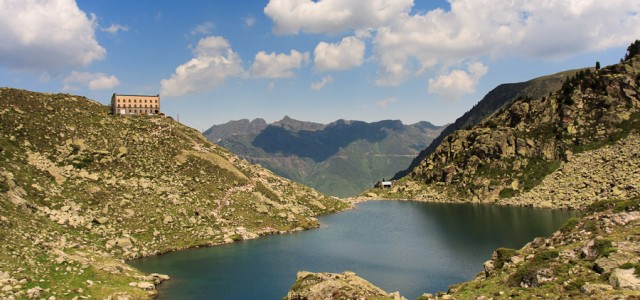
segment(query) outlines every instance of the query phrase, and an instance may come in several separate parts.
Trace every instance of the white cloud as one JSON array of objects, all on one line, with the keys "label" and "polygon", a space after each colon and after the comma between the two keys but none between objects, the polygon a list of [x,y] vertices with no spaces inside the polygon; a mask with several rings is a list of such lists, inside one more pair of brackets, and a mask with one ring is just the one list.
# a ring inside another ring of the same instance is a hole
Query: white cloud
[{"label": "white cloud", "polygon": [[435,79],[429,79],[428,84],[428,91],[431,93],[437,94],[444,98],[454,100],[459,99],[462,95],[474,92],[479,80],[487,73],[488,69],[483,63],[473,63],[468,65],[468,71],[460,70],[454,70],[447,74],[444,74]]},{"label": "white cloud", "polygon": [[429,11],[411,12],[414,0],[372,0],[368,1],[352,0],[270,0],[263,11],[274,21],[273,31],[278,34],[319,33],[355,33],[357,37],[364,38],[363,33],[370,33],[372,37],[374,59],[379,65],[377,85],[398,85],[412,75],[421,74],[439,65],[449,65],[481,58],[519,57],[538,59],[558,59],[582,53],[605,50],[614,47],[624,47],[640,36],[640,0],[611,0],[607,1],[587,0],[450,0],[450,10],[434,9]]},{"label": "white cloud", "polygon": [[292,49],[289,55],[283,53],[279,54],[272,53],[268,54],[263,51],[257,52],[252,68],[252,73],[254,77],[269,78],[288,78],[293,76],[293,70],[301,68],[302,64],[307,62],[309,59],[309,52],[301,53]]},{"label": "white cloud", "polygon": [[119,85],[120,83],[116,76],[112,75],[110,76],[103,73],[96,73],[82,72],[72,71],[72,73],[63,80],[64,87],[62,88],[65,90],[76,90],[80,88],[76,84],[87,87],[92,90],[105,89],[110,89],[115,87]]},{"label": "white cloud", "polygon": [[591,51],[598,51],[613,47],[624,46],[640,36],[640,1],[633,0],[589,1],[550,0],[542,2],[535,0],[512,1],[508,0],[451,0],[451,10],[447,12],[439,9],[413,15],[404,14],[398,17],[395,23],[379,27],[374,39],[375,53],[380,65],[380,75],[379,84],[396,84],[403,81],[411,73],[424,71],[440,63],[448,64],[452,62],[484,56],[499,57],[511,56],[539,59],[554,59]]},{"label": "white cloud", "polygon": [[324,77],[318,82],[312,83],[311,85],[311,89],[315,90],[319,90],[325,87],[325,86],[333,81],[333,77],[329,75]]},{"label": "white cloud", "polygon": [[377,101],[377,105],[382,108],[386,108],[389,105],[398,102],[398,101],[397,97],[388,97]]},{"label": "white cloud", "polygon": [[109,34],[114,34],[114,35],[121,31],[123,31],[125,32],[129,30],[129,27],[127,26],[122,25],[118,24],[112,24],[108,27],[100,29],[102,30],[100,31],[111,33]]},{"label": "white cloud", "polygon": [[90,18],[79,8],[74,0],[50,0],[46,1],[28,0],[6,0],[0,2],[0,64],[11,69],[36,71],[37,72],[56,72],[71,66],[85,66],[96,60],[104,58],[106,54],[106,50],[96,42],[94,29],[96,25],[94,15]]},{"label": "white cloud", "polygon": [[255,17],[250,15],[244,18],[243,21],[246,27],[252,27],[254,26],[256,22],[256,18]]},{"label": "white cloud", "polygon": [[241,76],[244,72],[241,60],[237,54],[232,50],[228,41],[222,37],[213,36],[200,39],[194,51],[195,57],[183,64],[177,67],[174,74],[168,79],[161,80],[161,92],[163,96],[172,97],[211,90],[222,84],[227,78]]},{"label": "white cloud", "polygon": [[371,27],[377,27],[391,22],[399,15],[408,13],[413,5],[413,0],[369,0],[365,1],[359,0],[270,0],[264,10],[265,14],[271,18],[276,26],[272,30],[277,34],[295,34],[301,31],[309,33],[337,33],[349,30],[361,29]]},{"label": "white cloud", "polygon": [[362,65],[364,60],[365,48],[365,43],[357,37],[344,37],[339,44],[331,44],[324,42],[320,42],[316,47],[314,51],[314,56],[315,68],[320,71],[333,70],[345,70]]},{"label": "white cloud", "polygon": [[193,28],[190,32],[191,36],[200,35],[210,35],[215,26],[213,22],[205,22],[203,23],[198,25]]}]

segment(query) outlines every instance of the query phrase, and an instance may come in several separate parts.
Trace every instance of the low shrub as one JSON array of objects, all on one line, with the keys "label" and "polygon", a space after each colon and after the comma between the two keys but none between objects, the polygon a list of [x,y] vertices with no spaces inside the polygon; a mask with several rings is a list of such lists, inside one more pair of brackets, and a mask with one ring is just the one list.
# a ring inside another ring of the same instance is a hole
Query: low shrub
[{"label": "low shrub", "polygon": [[532,260],[535,262],[543,262],[552,260],[558,257],[559,257],[559,252],[555,250],[544,250],[535,255],[534,259]]},{"label": "low shrub", "polygon": [[601,201],[594,203],[587,208],[587,211],[592,213],[606,211],[604,210],[612,209],[616,212],[629,211],[640,210],[640,197],[635,197],[625,200],[609,200]]},{"label": "low shrub", "polygon": [[510,198],[515,196],[516,195],[516,191],[510,188],[503,188],[499,193],[500,198]]},{"label": "low shrub", "polygon": [[548,266],[551,261],[559,256],[559,252],[554,250],[544,250],[535,255],[533,259],[519,267],[517,271],[508,278],[509,285],[515,287],[519,287],[520,283],[524,283],[531,287],[537,286],[537,276],[539,271]]},{"label": "low shrub", "polygon": [[636,264],[628,262],[618,267],[621,269],[634,269],[634,273],[636,276],[640,276],[640,263],[636,263]]},{"label": "low shrub", "polygon": [[640,197],[636,197],[627,200],[621,201],[615,204],[614,210],[615,212],[632,211],[639,210],[640,208]]},{"label": "low shrub", "polygon": [[576,227],[579,222],[579,218],[570,218],[564,223],[560,229],[561,232],[566,233],[570,232],[570,231]]},{"label": "low shrub", "polygon": [[4,180],[0,180],[0,193],[3,193],[8,191],[9,190],[9,186]]},{"label": "low shrub", "polygon": [[499,269],[503,267],[505,262],[507,262],[512,257],[516,255],[517,255],[517,250],[509,248],[500,248],[496,249],[496,259],[494,265],[496,269]]},{"label": "low shrub", "polygon": [[613,247],[612,246],[612,240],[608,239],[596,239],[594,242],[594,250],[600,255],[598,256],[607,257],[612,253],[617,251],[617,249]]}]

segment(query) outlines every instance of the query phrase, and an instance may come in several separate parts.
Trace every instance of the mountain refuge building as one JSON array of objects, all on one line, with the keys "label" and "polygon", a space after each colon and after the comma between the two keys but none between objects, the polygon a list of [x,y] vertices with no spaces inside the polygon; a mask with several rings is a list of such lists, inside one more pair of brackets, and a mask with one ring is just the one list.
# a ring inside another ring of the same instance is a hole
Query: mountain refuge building
[{"label": "mountain refuge building", "polygon": [[152,95],[124,95],[113,93],[111,100],[111,110],[113,114],[128,115],[135,115],[156,114],[160,114],[160,98],[159,94],[154,96]]}]

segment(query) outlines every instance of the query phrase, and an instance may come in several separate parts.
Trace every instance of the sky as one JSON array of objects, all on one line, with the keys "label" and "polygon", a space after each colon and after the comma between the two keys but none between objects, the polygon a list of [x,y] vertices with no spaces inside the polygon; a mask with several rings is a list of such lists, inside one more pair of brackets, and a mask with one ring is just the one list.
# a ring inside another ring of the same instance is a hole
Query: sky
[{"label": "sky", "polygon": [[261,118],[273,122],[288,116],[300,120],[327,123],[340,119],[371,121],[398,119],[408,124],[424,120],[440,125],[452,122],[473,106],[488,92],[501,83],[519,82],[569,69],[591,67],[598,61],[604,66],[618,62],[624,55],[629,44],[640,37],[640,0],[261,0],[192,0],[188,1],[148,0],[121,1],[103,0],[0,0],[0,85],[42,92],[78,94],[108,105],[112,93],[160,95],[163,112],[200,131],[231,120]]}]

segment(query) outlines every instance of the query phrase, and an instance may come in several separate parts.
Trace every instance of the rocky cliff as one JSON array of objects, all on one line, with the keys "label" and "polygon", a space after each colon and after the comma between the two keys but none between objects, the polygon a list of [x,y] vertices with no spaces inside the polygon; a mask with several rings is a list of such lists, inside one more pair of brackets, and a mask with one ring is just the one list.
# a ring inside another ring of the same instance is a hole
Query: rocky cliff
[{"label": "rocky cliff", "polygon": [[[475,126],[453,132],[404,179],[400,181],[392,191],[384,193],[385,197],[414,199],[419,198],[444,201],[491,202],[552,207],[569,207],[580,208],[592,202],[622,193],[628,196],[638,195],[640,191],[640,179],[637,175],[638,163],[638,150],[636,146],[640,124],[640,56],[628,55],[621,63],[598,70],[586,69],[567,79],[559,90],[540,98],[521,97]],[[590,167],[590,176],[577,180],[578,171],[568,174],[579,182],[571,182],[560,170],[575,170],[581,166],[566,166],[581,152],[580,160]],[[546,186],[529,193],[551,173],[565,179],[551,190]],[[545,195],[540,189],[566,196],[541,199]],[[605,146],[614,147],[608,154],[593,151]],[[574,183],[585,186],[583,191],[575,193]],[[612,172],[610,165],[625,166]],[[529,199],[519,203],[513,199]]]},{"label": "rocky cliff", "polygon": [[575,69],[537,78],[524,82],[501,84],[492,90],[467,112],[457,119],[443,130],[433,141],[428,147],[421,151],[418,155],[411,163],[408,168],[394,175],[393,179],[397,180],[407,175],[425,159],[429,154],[433,153],[446,137],[457,130],[462,129],[469,128],[476,125],[502,108],[508,105],[520,96],[524,97],[541,98],[559,89],[567,77],[573,76],[580,70]]},{"label": "rocky cliff", "polygon": [[159,274],[143,274],[123,263],[122,259],[129,259],[202,245],[213,245],[254,238],[260,235],[300,230],[317,226],[315,216],[344,209],[346,204],[278,176],[265,169],[250,164],[224,149],[205,140],[200,133],[162,116],[139,116],[131,117],[110,115],[108,107],[82,97],[64,94],[50,94],[3,88],[0,92],[0,298],[34,298],[65,299],[93,297],[113,299],[146,298],[155,293],[155,284],[168,278]]}]

